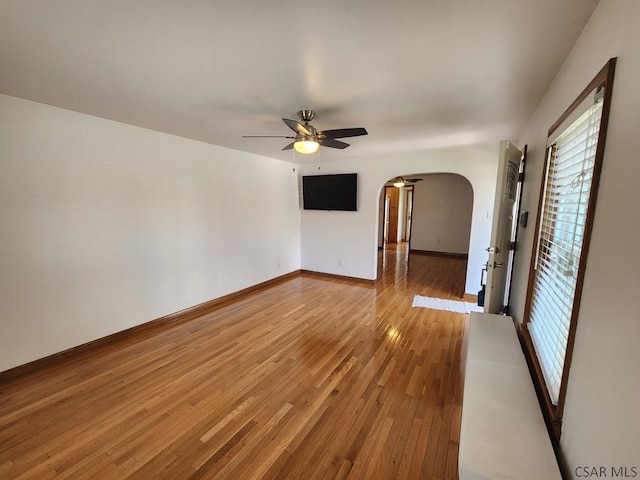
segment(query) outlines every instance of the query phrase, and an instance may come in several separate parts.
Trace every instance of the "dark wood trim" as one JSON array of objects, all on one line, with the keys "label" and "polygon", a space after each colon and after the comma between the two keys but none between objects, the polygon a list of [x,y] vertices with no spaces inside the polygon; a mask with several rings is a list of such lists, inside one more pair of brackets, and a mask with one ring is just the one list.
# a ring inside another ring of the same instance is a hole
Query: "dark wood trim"
[{"label": "dark wood trim", "polygon": [[[410,246],[411,240],[412,231],[413,223],[413,208],[415,192],[415,185],[409,185],[405,191],[405,202],[406,206],[405,215],[405,229],[407,229],[407,223],[409,226],[408,230],[405,235],[405,240]],[[408,205],[409,192],[411,192],[412,201],[411,204],[411,210],[409,210]],[[409,223],[409,217],[411,217],[411,221],[409,225]]]},{"label": "dark wood trim", "polygon": [[354,283],[372,287],[376,285],[376,280],[372,280],[340,275],[336,274],[321,272],[317,272],[309,270],[301,270],[301,275],[307,277],[326,278],[324,279],[341,280],[350,283]]},{"label": "dark wood trim", "polygon": [[594,220],[605,148],[613,82],[615,72],[616,58],[611,58],[599,74],[600,82],[595,87],[604,86],[605,93],[597,146],[594,164],[594,168],[587,211],[584,236],[578,270],[578,276],[576,280],[576,289],[568,337],[565,364],[559,395],[559,400],[556,415],[561,419],[563,415],[565,401],[568,376],[570,368],[581,301],[584,279]]},{"label": "dark wood trim", "polygon": [[531,369],[535,387],[538,393],[546,422],[555,445],[559,444],[568,381],[575,339],[586,266],[592,231],[605,147],[616,62],[616,58],[611,58],[571,105],[559,118],[548,131],[549,137],[573,111],[594,89],[604,86],[605,94],[594,167],[592,183],[587,213],[584,237],[576,282],[576,286],[563,371],[557,406],[552,404],[542,372],[527,326],[530,320],[535,261],[538,249],[537,239],[541,219],[543,195],[551,147],[546,149],[546,156],[539,194],[534,243],[531,257],[523,320],[519,332],[523,342],[525,354]]},{"label": "dark wood trim", "polygon": [[548,431],[555,448],[558,444],[561,432],[561,419],[557,414],[557,407],[552,403],[540,364],[527,327],[530,318],[535,272],[535,265],[539,244],[538,240],[543,204],[544,192],[548,166],[552,153],[552,146],[545,150],[545,158],[540,186],[536,219],[534,242],[531,255],[523,321],[518,330],[522,343],[525,356],[529,367]]},{"label": "dark wood trim", "polygon": [[530,264],[525,301],[523,321],[523,327],[528,322],[531,308],[531,304],[533,289],[533,282],[535,274],[535,262],[539,245],[538,239],[539,235],[541,216],[546,178],[546,174],[550,157],[550,148],[545,148],[545,159],[543,164],[542,177],[540,183],[536,219],[534,233],[534,241],[531,253]]},{"label": "dark wood trim", "polygon": [[410,249],[410,254],[423,255],[439,257],[448,258],[454,258],[468,260],[468,254],[457,253],[449,252],[441,252],[426,250]]},{"label": "dark wood trim", "polygon": [[[397,218],[396,221],[396,238],[394,241],[390,241],[389,236],[389,231],[386,232],[386,239],[385,236],[385,228],[387,223],[387,219],[388,213],[386,207],[386,201],[388,197],[390,200],[395,193],[398,197],[398,204],[399,202],[399,191],[400,189],[394,186],[385,186],[384,194],[383,199],[383,234],[382,236],[383,246],[389,244],[393,245],[397,244]],[[391,196],[387,197],[387,192],[392,192]],[[390,206],[389,210],[391,210],[391,199],[390,201]]]},{"label": "dark wood trim", "polygon": [[4,382],[28,375],[40,370],[77,358],[104,347],[119,342],[153,331],[159,331],[213,312],[223,307],[240,300],[257,291],[264,290],[283,282],[301,275],[302,271],[298,270],[232,293],[170,314],[112,334],[27,363],[4,371],[0,372],[0,384]]},{"label": "dark wood trim", "polygon": [[559,445],[559,441],[561,430],[561,419],[558,419],[556,413],[557,407],[552,404],[540,365],[533,344],[532,340],[526,326],[522,325],[517,329],[521,341],[521,345],[531,374],[534,381],[533,383],[544,415],[543,415],[550,438],[555,448]]},{"label": "dark wood trim", "polygon": [[[533,383],[537,397],[543,412],[543,416],[547,430],[556,458],[558,465],[562,465],[562,459],[560,455],[560,447],[559,443],[560,429],[561,425],[555,425],[551,422],[551,418],[545,414],[545,402],[548,402],[549,397],[546,393],[546,385],[541,385],[535,381]],[[521,324],[514,319],[514,323],[527,364],[531,376],[535,380],[538,376],[543,374],[535,370],[540,368],[538,363],[531,360],[536,358],[530,338],[528,334]]]},{"label": "dark wood trim", "polygon": [[[609,83],[612,83],[617,57],[608,59],[608,61],[593,79],[574,101],[548,130],[548,137],[552,135],[555,131],[584,100],[593,90],[605,84],[610,77]],[[605,102],[606,100],[606,93],[605,95]],[[604,117],[604,110],[603,112],[603,119]]]}]

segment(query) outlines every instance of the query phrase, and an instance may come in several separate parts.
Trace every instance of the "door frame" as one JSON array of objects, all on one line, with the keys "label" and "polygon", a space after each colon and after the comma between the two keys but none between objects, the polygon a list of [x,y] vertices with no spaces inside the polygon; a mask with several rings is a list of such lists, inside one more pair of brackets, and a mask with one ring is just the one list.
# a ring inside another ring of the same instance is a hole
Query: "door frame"
[{"label": "door frame", "polygon": [[518,225],[515,216],[519,182],[519,173],[522,164],[523,152],[508,140],[502,140],[500,144],[500,150],[494,200],[494,207],[491,225],[490,244],[487,248],[488,258],[485,267],[487,273],[486,278],[486,284],[482,287],[484,292],[484,299],[483,304],[485,313],[502,314],[507,307],[505,300],[509,282],[508,274],[511,269],[510,265],[514,257],[512,248],[516,247],[512,243],[514,225]]},{"label": "door frame", "polygon": [[[384,188],[383,203],[383,216],[382,220],[383,224],[382,233],[382,248],[384,249],[389,242],[388,239],[388,231],[387,218],[388,214],[387,201],[387,189],[393,189],[400,190],[399,195],[403,192],[411,192],[411,198],[415,195],[414,185],[406,185],[400,188],[393,186],[389,186],[385,184]],[[408,214],[407,209],[407,201],[404,202],[405,207],[403,212],[398,212],[398,219],[402,213],[405,223],[405,229],[408,229],[403,237],[405,240],[400,241],[406,241],[410,251],[412,221],[407,228],[407,218]],[[410,215],[413,216],[413,199],[412,202]]]}]

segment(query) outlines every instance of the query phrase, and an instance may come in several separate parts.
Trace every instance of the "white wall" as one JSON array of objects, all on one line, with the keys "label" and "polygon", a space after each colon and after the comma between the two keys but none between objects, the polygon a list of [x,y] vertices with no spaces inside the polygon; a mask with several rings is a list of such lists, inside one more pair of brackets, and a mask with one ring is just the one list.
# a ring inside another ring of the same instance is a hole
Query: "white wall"
[{"label": "white wall", "polygon": [[403,241],[405,237],[406,221],[406,206],[407,202],[406,193],[407,188],[402,188],[399,193],[398,202],[398,223],[397,228],[396,243]]},{"label": "white wall", "polygon": [[0,95],[0,223],[2,230],[0,245],[0,371],[4,370],[300,269],[300,213],[298,203],[297,173],[292,164],[235,151],[11,97]]},{"label": "white wall", "polygon": [[415,184],[411,248],[417,250],[464,254],[469,253],[469,242],[472,216],[473,198],[473,191],[468,180],[459,175],[447,174],[434,174],[423,176],[424,180]]},{"label": "white wall", "polygon": [[[602,0],[521,138],[520,143],[530,145],[523,207],[535,218],[547,130],[611,57],[618,57],[603,168],[596,212],[568,386],[560,452],[569,478],[584,478],[584,470],[576,471],[581,466],[606,467],[607,478],[613,477],[611,467],[634,466],[640,476],[640,425],[638,418],[640,399],[640,350],[638,343],[640,328],[640,258],[637,254],[637,240],[640,235],[640,226],[638,222],[640,166],[638,151],[638,135],[640,127],[640,4],[637,0]],[[513,296],[513,312],[517,319],[522,320],[526,292],[527,274],[534,235],[533,226],[520,231],[522,241],[517,258]]]},{"label": "white wall", "polygon": [[[321,163],[319,173],[316,164],[301,165],[302,174],[358,172],[359,189],[358,212],[302,211],[302,269],[375,280],[377,272],[378,223],[380,191],[387,180],[396,176],[426,173],[454,173],[465,177],[472,185],[474,202],[473,207],[466,289],[468,293],[478,293],[481,265],[486,262],[486,248],[489,244],[499,145],[489,148],[466,146],[401,153],[390,155]],[[338,265],[341,259],[344,266]]]}]

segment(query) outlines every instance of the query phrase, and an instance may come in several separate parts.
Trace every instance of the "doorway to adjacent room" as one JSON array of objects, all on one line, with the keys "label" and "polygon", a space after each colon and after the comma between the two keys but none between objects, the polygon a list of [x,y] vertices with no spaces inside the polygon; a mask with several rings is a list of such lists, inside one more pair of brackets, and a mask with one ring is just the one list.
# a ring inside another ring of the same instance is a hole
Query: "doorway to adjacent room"
[{"label": "doorway to adjacent room", "polygon": [[409,269],[411,258],[416,255],[444,256],[464,260],[468,260],[473,202],[473,190],[469,181],[461,175],[449,173],[433,173],[431,174],[415,174],[397,177],[385,183],[381,190],[379,200],[379,220],[378,243],[381,264],[393,263],[395,268],[403,270]]}]

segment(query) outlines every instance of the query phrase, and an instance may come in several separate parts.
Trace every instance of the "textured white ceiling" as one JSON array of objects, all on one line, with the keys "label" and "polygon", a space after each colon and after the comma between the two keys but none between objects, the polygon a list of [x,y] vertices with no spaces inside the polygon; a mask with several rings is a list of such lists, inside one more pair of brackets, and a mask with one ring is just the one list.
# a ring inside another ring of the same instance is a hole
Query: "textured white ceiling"
[{"label": "textured white ceiling", "polygon": [[328,0],[318,3],[281,0],[188,1],[168,0],[0,0],[0,92],[65,108],[257,154],[299,162],[310,158],[279,150],[289,141],[284,139],[242,139],[242,135],[290,135],[280,117],[295,118],[297,110],[310,107],[318,113],[313,125],[320,129],[366,126],[370,135],[346,140],[352,146],[342,151],[322,147],[320,157],[329,159],[469,144],[496,144],[502,138],[515,138],[531,115],[597,4],[597,0]]}]

